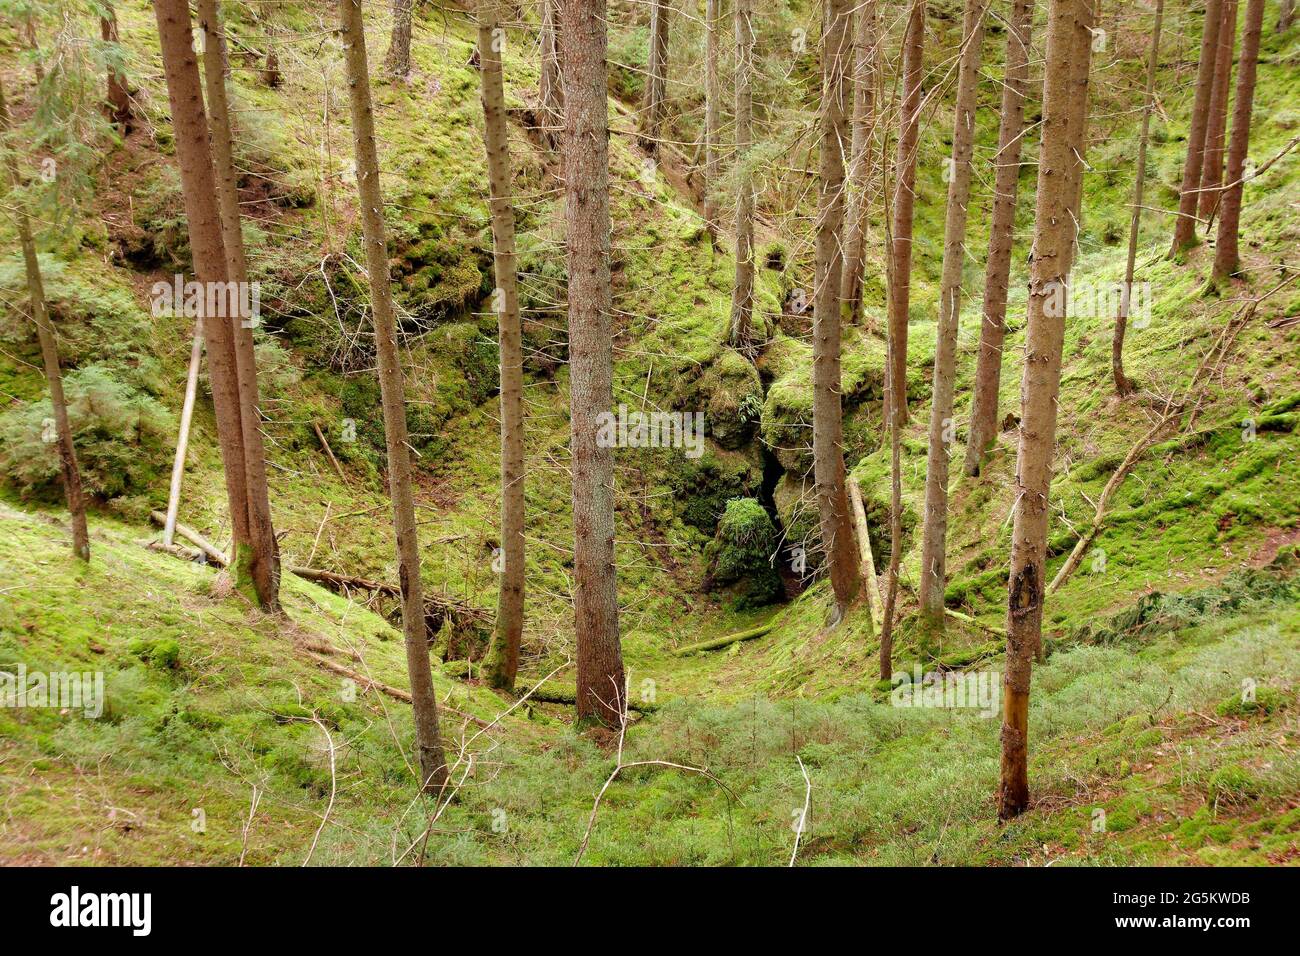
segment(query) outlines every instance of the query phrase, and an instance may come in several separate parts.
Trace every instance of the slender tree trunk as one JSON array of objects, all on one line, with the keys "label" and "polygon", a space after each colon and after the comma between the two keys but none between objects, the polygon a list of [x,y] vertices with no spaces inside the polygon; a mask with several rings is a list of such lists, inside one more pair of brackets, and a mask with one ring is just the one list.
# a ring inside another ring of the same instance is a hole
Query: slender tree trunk
[{"label": "slender tree trunk", "polygon": [[543,125],[542,137],[548,148],[554,151],[558,145],[564,120],[564,96],[559,57],[557,0],[543,0],[540,38],[541,56],[539,87],[540,119]]},{"label": "slender tree trunk", "polygon": [[1198,196],[1198,217],[1208,221],[1216,205],[1222,180],[1225,151],[1227,116],[1236,34],[1238,7],[1237,0],[1222,0],[1222,16],[1218,40],[1200,188]]},{"label": "slender tree trunk", "polygon": [[650,45],[643,111],[642,134],[639,138],[640,145],[653,155],[658,153],[658,142],[661,132],[666,93],[666,77],[668,58],[668,32],[670,7],[667,0],[650,0],[651,15],[650,26]]},{"label": "slender tree trunk", "polygon": [[406,77],[410,72],[410,51],[414,0],[392,0],[392,16],[393,20],[390,41],[384,62],[385,71],[396,77]]},{"label": "slender tree trunk", "polygon": [[235,304],[247,301],[242,290],[247,289],[248,277],[233,160],[233,145],[225,80],[226,46],[217,11],[216,0],[197,0],[198,21],[204,33],[204,62],[210,135],[227,279],[236,293],[225,298],[233,307],[230,315],[216,318],[228,322],[233,335],[240,406],[240,417],[248,504],[250,547],[246,553],[235,553],[237,567],[245,564],[263,610],[277,610],[280,573],[278,547],[271,518],[253,334],[257,316],[243,314]]},{"label": "slender tree trunk", "polygon": [[[47,309],[38,257],[29,219],[21,198],[17,194],[22,182],[15,150],[9,150],[5,161],[12,210],[23,255],[28,293],[50,395],[63,484],[70,517],[74,556],[89,562],[90,554],[84,497],[62,381],[57,342]],[[0,84],[0,137],[9,137],[12,123],[2,84]]]},{"label": "slender tree trunk", "polygon": [[1239,61],[1231,138],[1228,154],[1224,189],[1219,218],[1213,272],[1215,281],[1223,280],[1240,272],[1240,262],[1238,240],[1246,161],[1248,152],[1264,7],[1264,0],[1248,0]]},{"label": "slender tree trunk", "polygon": [[[1080,90],[1071,71],[1050,69],[1051,64],[1066,63],[1080,48],[1079,40],[1091,18],[1087,0],[1050,0],[1048,19],[1042,143],[1040,153],[1026,338],[1009,589],[1008,633],[1004,680],[1001,771],[998,799],[998,818],[1004,821],[1023,812],[1029,804],[1027,769],[1028,706],[1033,655],[1040,642],[1048,520],[1048,505],[1065,325],[1061,300],[1068,277],[1067,261],[1073,233],[1069,212],[1072,185],[1067,174],[1073,164],[1068,115],[1071,98],[1087,94],[1086,85]],[[1090,58],[1091,43],[1084,43],[1084,58]]]},{"label": "slender tree trunk", "polygon": [[1117,395],[1123,397],[1133,392],[1133,386],[1123,370],[1123,349],[1131,303],[1142,205],[1151,113],[1153,109],[1155,80],[1159,62],[1159,46],[1162,27],[1164,0],[1156,0],[1156,10],[1149,57],[1144,103],[1135,176],[1134,196],[1131,214],[1125,278],[1112,341],[1112,372]]},{"label": "slender tree trunk", "polygon": [[719,220],[719,204],[716,190],[720,173],[720,141],[722,89],[719,70],[722,22],[721,17],[721,0],[705,0],[705,119],[704,218],[715,246],[718,240]]},{"label": "slender tree trunk", "polygon": [[512,201],[512,171],[504,97],[501,50],[504,32],[501,7],[493,0],[479,4],[478,29],[485,150],[487,158],[496,286],[493,297],[499,327],[501,426],[501,557],[497,620],[485,667],[486,678],[492,686],[512,690],[516,679],[523,622],[525,581],[524,531],[523,363],[520,314],[516,280],[515,219]]},{"label": "slender tree trunk", "polygon": [[185,391],[169,489],[168,506],[164,523],[163,544],[169,547],[173,544],[178,515],[188,445],[203,350],[202,317],[196,317]]},{"label": "slender tree trunk", "polygon": [[437,702],[432,680],[425,620],[404,396],[404,385],[389,276],[388,254],[364,33],[361,0],[338,0],[355,151],[358,195],[372,305],[373,322],[380,381],[401,596],[404,638],[423,791],[437,794],[447,783],[447,770],[438,727]]},{"label": "slender tree trunk", "polygon": [[[109,67],[107,74],[107,84],[106,101],[108,105],[110,119],[124,131],[129,130],[132,113],[130,98],[125,76],[116,67]],[[106,4],[104,15],[100,17],[101,38],[105,43],[119,44],[118,26],[114,7]]]},{"label": "slender tree trunk", "polygon": [[[187,0],[154,0],[180,176],[195,276],[204,289],[226,288],[227,267],[207,123]],[[233,327],[224,315],[204,315],[203,326],[209,373],[232,527],[232,554],[237,558],[252,548],[239,384]],[[236,561],[231,563],[236,588],[257,598],[248,563]]]},{"label": "slender tree trunk", "polygon": [[916,170],[920,122],[922,67],[926,5],[925,0],[913,0],[903,43],[903,95],[900,114],[900,133],[897,151],[891,251],[892,279],[888,303],[888,351],[889,369],[886,392],[886,418],[896,402],[899,408],[900,428],[907,423],[909,416],[907,405],[907,348]]},{"label": "slender tree trunk", "polygon": [[1218,35],[1222,20],[1222,0],[1206,0],[1206,4],[1197,81],[1193,102],[1177,220],[1176,218],[1171,256],[1178,254],[1195,243],[1195,213],[1197,206],[1197,192],[1201,179],[1207,125],[1208,126],[1215,60],[1217,56]]},{"label": "slender tree trunk", "polygon": [[997,434],[997,420],[1010,267],[1013,248],[1021,153],[1024,139],[1024,112],[1029,73],[1029,50],[1035,0],[1014,0],[1007,36],[1006,65],[1003,83],[993,205],[983,294],[981,332],[964,469],[966,474],[973,477],[980,473],[985,455]]},{"label": "slender tree trunk", "polygon": [[871,142],[876,78],[876,49],[879,31],[879,13],[877,0],[862,0],[854,27],[852,144],[844,234],[844,262],[841,279],[840,293],[845,320],[855,325],[862,315],[862,295],[867,243],[867,224],[870,213],[869,191]]},{"label": "slender tree trunk", "polygon": [[1295,4],[1294,0],[1282,0],[1280,7],[1276,30],[1279,34],[1289,30],[1294,20]]},{"label": "slender tree trunk", "polygon": [[820,194],[815,246],[815,275],[813,342],[813,444],[815,481],[823,543],[836,606],[832,625],[843,617],[860,589],[859,561],[848,496],[842,444],[841,373],[841,302],[839,297],[842,260],[839,239],[844,210],[844,155],[848,142],[848,72],[852,57],[852,8],[849,0],[824,0],[823,81],[820,127]]},{"label": "slender tree trunk", "polygon": [[945,220],[944,255],[942,265],[927,465],[921,565],[920,601],[923,626],[940,634],[944,629],[945,567],[949,465],[956,432],[953,420],[957,343],[963,287],[962,277],[966,254],[965,237],[971,186],[977,91],[988,0],[966,0],[958,72],[958,85]]},{"label": "slender tree trunk", "polygon": [[755,39],[752,23],[752,0],[733,0],[736,53],[735,80],[735,150],[738,172],[736,224],[735,277],[733,288],[730,327],[730,344],[743,352],[750,351],[754,277],[754,202],[752,176],[747,157],[752,141],[752,88],[753,50]]},{"label": "slender tree trunk", "polygon": [[[1088,168],[1085,157],[1088,142],[1089,102],[1086,95],[1078,95],[1071,100],[1067,118],[1070,140],[1070,153],[1072,160],[1068,175],[1069,190],[1067,197],[1072,238],[1065,260],[1065,273],[1069,277],[1078,251],[1084,214],[1082,201],[1085,175]],[[1100,0],[1085,0],[1080,9],[1080,28],[1076,33],[1076,46],[1070,61],[1071,81],[1075,89],[1086,92],[1088,86],[1096,11]]]},{"label": "slender tree trunk", "polygon": [[612,402],[612,346],[607,88],[606,64],[607,36],[605,0],[562,0],[560,7],[566,114],[564,139],[568,277],[568,307],[574,545],[574,593],[577,651],[577,713],[580,721],[620,726],[626,690],[619,631],[614,540],[614,489],[613,450],[596,439],[601,420],[610,413]]}]

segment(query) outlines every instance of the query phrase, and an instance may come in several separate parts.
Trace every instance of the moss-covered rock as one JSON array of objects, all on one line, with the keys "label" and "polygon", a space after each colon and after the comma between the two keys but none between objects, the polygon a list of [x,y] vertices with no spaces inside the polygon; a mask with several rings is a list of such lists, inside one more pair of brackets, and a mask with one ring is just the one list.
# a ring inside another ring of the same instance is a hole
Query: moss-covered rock
[{"label": "moss-covered rock", "polygon": [[671,481],[681,518],[686,524],[708,535],[713,535],[730,499],[757,496],[761,482],[761,468],[745,454],[710,448],[698,460],[684,459],[683,465],[672,473]]},{"label": "moss-covered rock", "polygon": [[706,549],[707,571],[704,586],[707,591],[722,587],[732,589],[737,609],[761,606],[772,603],[781,596],[783,588],[781,580],[774,566],[774,557],[779,547],[779,533],[770,515],[755,498],[735,498],[728,502],[714,539]]}]

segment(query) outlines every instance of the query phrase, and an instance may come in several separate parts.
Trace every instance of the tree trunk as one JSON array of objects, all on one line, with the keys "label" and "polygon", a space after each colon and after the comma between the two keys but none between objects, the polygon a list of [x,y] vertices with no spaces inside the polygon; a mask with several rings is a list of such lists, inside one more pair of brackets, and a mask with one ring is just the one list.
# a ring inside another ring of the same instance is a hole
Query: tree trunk
[{"label": "tree trunk", "polygon": [[[110,65],[107,71],[107,83],[106,100],[111,121],[125,132],[129,131],[132,113],[129,92],[124,74],[115,65]],[[106,3],[104,8],[105,12],[100,18],[101,38],[105,43],[119,44],[118,26],[114,8]]]},{"label": "tree trunk", "polygon": [[879,13],[877,0],[864,0],[857,14],[854,31],[852,144],[844,234],[844,261],[841,278],[840,295],[845,321],[855,325],[862,315],[862,295],[867,243],[867,224],[870,212],[869,193],[871,144],[876,80],[876,50],[879,32]]},{"label": "tree trunk", "polygon": [[423,791],[438,793],[447,783],[447,770],[438,728],[437,702],[432,679],[425,622],[405,407],[403,377],[389,276],[388,255],[363,24],[361,0],[339,0],[340,24],[350,102],[357,174],[356,178],[372,305],[373,321],[381,391],[402,606],[403,628]]},{"label": "tree trunk", "polygon": [[201,364],[203,344],[202,317],[196,318],[186,385],[169,489],[168,506],[164,523],[163,545],[170,547],[173,543],[176,527],[194,404],[196,399],[198,376]]},{"label": "tree trunk", "polygon": [[501,558],[497,616],[493,637],[485,665],[486,678],[493,687],[513,689],[517,673],[523,622],[525,580],[524,532],[523,361],[515,243],[515,219],[512,201],[512,172],[505,107],[501,56],[502,10],[491,0],[479,6],[478,36],[481,77],[481,98],[484,115],[484,138],[487,161],[496,286],[493,297],[499,328],[501,424]]},{"label": "tree trunk", "polygon": [[1146,82],[1145,97],[1137,160],[1133,204],[1131,213],[1125,279],[1112,340],[1112,372],[1117,395],[1123,397],[1133,392],[1133,386],[1123,370],[1123,349],[1132,296],[1140,221],[1143,201],[1145,172],[1151,114],[1154,106],[1154,89],[1159,60],[1159,45],[1162,26],[1164,0],[1156,0],[1156,8]]},{"label": "tree trunk", "polygon": [[[207,121],[193,40],[189,10],[186,0],[153,0],[174,132],[176,160],[179,168],[195,277],[204,289],[226,288],[227,268]],[[238,373],[233,328],[225,315],[204,315],[203,329],[218,437],[225,476],[232,531],[234,555],[247,554],[252,545]],[[232,568],[237,589],[258,598],[248,563],[236,561]]]},{"label": "tree trunk", "polygon": [[540,40],[541,56],[539,87],[539,114],[542,125],[542,138],[549,149],[554,150],[558,147],[564,120],[564,95],[559,60],[557,0],[543,0],[542,4]]},{"label": "tree trunk", "polygon": [[[1028,807],[1027,750],[1028,710],[1033,655],[1040,642],[1051,476],[1065,323],[1060,304],[1068,277],[1067,260],[1073,232],[1069,214],[1072,184],[1066,174],[1076,159],[1071,153],[1068,108],[1073,97],[1086,96],[1087,89],[1078,87],[1070,71],[1048,69],[1046,74],[1030,288],[1027,306],[1026,355],[1023,379],[1009,591],[1008,634],[1005,661],[1001,769],[998,803],[998,818],[1004,821],[1023,812]],[[1046,64],[1066,63],[1081,48],[1090,60],[1091,43],[1079,44],[1090,21],[1089,0],[1051,0],[1048,18]]]},{"label": "tree trunk", "polygon": [[1013,248],[1020,164],[1024,135],[1024,111],[1029,72],[1029,50],[1035,0],[1014,0],[1007,36],[1006,65],[1003,83],[993,206],[985,274],[980,340],[964,469],[966,474],[973,477],[980,473],[984,457],[997,433],[997,420],[1010,267]]},{"label": "tree trunk", "polygon": [[667,0],[650,0],[651,15],[650,24],[650,44],[642,123],[642,135],[638,137],[640,145],[653,155],[657,154],[663,118],[666,93],[666,77],[668,57],[668,39],[669,9]]},{"label": "tree trunk", "polygon": [[925,0],[913,0],[903,43],[903,95],[900,113],[900,135],[897,149],[891,247],[891,280],[888,302],[888,351],[889,373],[887,377],[885,402],[887,420],[894,404],[898,404],[900,429],[908,420],[906,372],[913,224],[915,200],[915,182],[920,122],[922,67],[926,7]]},{"label": "tree trunk", "polygon": [[406,77],[410,72],[410,50],[412,27],[412,16],[414,0],[392,0],[392,16],[393,20],[389,47],[385,56],[384,67],[389,74],[396,77]]},{"label": "tree trunk", "polygon": [[1206,0],[1206,4],[1197,81],[1193,102],[1177,220],[1176,218],[1171,256],[1178,254],[1195,243],[1195,213],[1197,206],[1197,191],[1200,184],[1208,122],[1219,31],[1222,20],[1222,0]]},{"label": "tree trunk", "polygon": [[1238,243],[1246,160],[1248,149],[1265,0],[1248,0],[1239,61],[1231,137],[1228,154],[1223,195],[1220,208],[1213,274],[1217,282],[1239,273],[1240,267]]},{"label": "tree trunk", "polygon": [[815,483],[823,544],[836,607],[832,625],[843,617],[860,589],[858,550],[853,530],[842,445],[841,370],[840,231],[844,210],[844,154],[848,141],[848,71],[852,56],[852,9],[849,0],[824,0],[823,81],[820,127],[820,198],[815,243],[815,285],[813,331],[813,447]]},{"label": "tree trunk", "polygon": [[[1086,95],[1078,95],[1071,100],[1067,120],[1069,130],[1071,163],[1068,175],[1069,190],[1067,198],[1072,239],[1065,260],[1065,273],[1068,279],[1078,252],[1083,220],[1083,190],[1087,165],[1085,157],[1088,139],[1089,103]],[[1086,0],[1080,8],[1081,26],[1075,35],[1076,46],[1069,61],[1072,72],[1071,82],[1076,89],[1086,91],[1088,87],[1094,27],[1099,0]]]},{"label": "tree trunk", "polygon": [[966,0],[964,13],[950,173],[946,206],[944,242],[928,451],[921,563],[920,600],[923,627],[941,633],[944,629],[945,566],[949,464],[956,431],[953,421],[957,343],[966,251],[965,237],[970,196],[978,82],[988,0]]},{"label": "tree trunk", "polygon": [[[253,329],[259,318],[239,313],[238,307],[233,314],[217,318],[228,322],[233,335],[240,408],[241,435],[244,456],[250,543],[247,553],[235,553],[237,572],[245,564],[263,610],[277,610],[280,573],[277,539],[272,524],[261,421]],[[248,280],[233,160],[233,145],[225,80],[226,44],[218,17],[216,0],[197,0],[198,21],[204,33],[204,63],[211,147],[228,283],[240,294],[227,297],[227,302],[243,303]]]},{"label": "tree trunk", "polygon": [[1209,219],[1217,202],[1223,174],[1228,106],[1236,35],[1238,7],[1237,0],[1222,0],[1222,17],[1219,32],[1207,130],[1198,203],[1198,216],[1203,220]]},{"label": "tree trunk", "polygon": [[705,125],[704,208],[703,213],[712,241],[717,245],[719,222],[719,204],[716,191],[720,172],[721,84],[719,71],[722,23],[721,16],[721,0],[705,0]]},{"label": "tree trunk", "polygon": [[1279,34],[1289,30],[1294,20],[1295,5],[1294,0],[1282,0],[1276,29]]},{"label": "tree trunk", "polygon": [[730,327],[730,344],[743,352],[750,352],[754,277],[754,203],[752,174],[748,166],[748,155],[752,138],[752,58],[755,36],[751,20],[753,0],[734,0],[734,29],[736,48],[735,87],[735,151],[738,174],[736,217],[735,277],[733,288]]},{"label": "tree trunk", "polygon": [[580,721],[619,727],[624,710],[626,687],[620,645],[614,540],[614,489],[613,450],[597,440],[598,425],[612,406],[611,237],[609,202],[606,0],[561,0],[561,23],[566,117],[564,137],[567,249],[573,518],[574,528],[574,594],[577,652],[577,713]]},{"label": "tree trunk", "polygon": [[[89,561],[90,553],[84,498],[62,381],[57,342],[47,309],[38,257],[28,215],[17,193],[22,183],[16,153],[9,149],[6,161],[7,176],[14,217],[23,254],[28,293],[50,395],[63,484],[70,517],[74,555],[84,561]],[[12,123],[2,84],[0,84],[0,137],[8,138]]]}]

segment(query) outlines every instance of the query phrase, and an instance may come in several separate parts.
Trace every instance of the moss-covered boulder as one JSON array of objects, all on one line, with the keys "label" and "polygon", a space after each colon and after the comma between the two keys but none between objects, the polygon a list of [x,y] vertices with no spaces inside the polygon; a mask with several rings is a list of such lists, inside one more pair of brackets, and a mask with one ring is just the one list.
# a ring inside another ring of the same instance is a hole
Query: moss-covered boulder
[{"label": "moss-covered boulder", "polygon": [[705,550],[707,566],[704,588],[708,590],[722,588],[731,589],[737,609],[762,606],[778,600],[783,592],[782,581],[773,563],[780,544],[780,537],[775,524],[760,502],[753,498],[735,498],[728,502],[714,539]]},{"label": "moss-covered boulder", "polygon": [[734,450],[749,442],[755,434],[762,416],[763,402],[762,384],[755,368],[739,353],[729,349],[724,351],[701,378],[700,397],[704,400],[706,431],[723,448]]},{"label": "moss-covered boulder", "polygon": [[730,499],[756,496],[761,486],[761,467],[747,455],[709,447],[698,460],[684,459],[682,466],[671,475],[671,483],[682,522],[712,537]]}]

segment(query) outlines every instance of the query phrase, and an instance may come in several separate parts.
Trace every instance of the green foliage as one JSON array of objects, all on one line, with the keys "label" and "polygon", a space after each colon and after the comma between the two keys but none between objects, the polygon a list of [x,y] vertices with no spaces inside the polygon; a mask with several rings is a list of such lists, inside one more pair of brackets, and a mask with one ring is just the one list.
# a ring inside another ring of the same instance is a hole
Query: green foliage
[{"label": "green foliage", "polygon": [[782,582],[774,567],[774,562],[779,545],[779,535],[770,515],[755,498],[736,498],[728,502],[714,539],[706,549],[705,556],[708,568],[706,587],[738,585],[735,604],[738,609],[762,606],[778,599],[782,593]]}]

